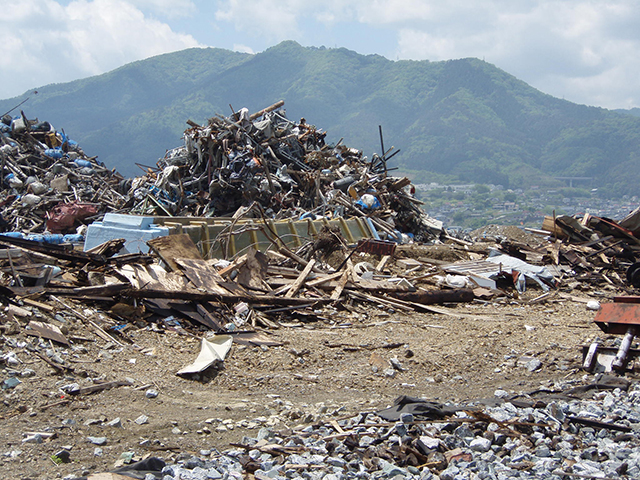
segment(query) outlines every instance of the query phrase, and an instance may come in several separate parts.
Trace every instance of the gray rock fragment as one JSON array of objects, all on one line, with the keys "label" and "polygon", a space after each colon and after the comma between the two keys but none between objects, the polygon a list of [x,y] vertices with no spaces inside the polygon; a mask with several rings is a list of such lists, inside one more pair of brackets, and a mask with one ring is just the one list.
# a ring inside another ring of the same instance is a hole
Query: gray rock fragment
[{"label": "gray rock fragment", "polygon": [[88,436],[87,439],[89,442],[95,445],[102,446],[106,444],[107,442],[107,438],[105,437],[100,437]]},{"label": "gray rock fragment", "polygon": [[475,437],[469,444],[469,449],[480,452],[486,452],[490,450],[492,442],[489,439],[481,437]]},{"label": "gray rock fragment", "polygon": [[526,368],[529,372],[533,372],[541,368],[542,364],[540,360],[533,358],[535,359],[532,359],[526,363]]},{"label": "gray rock fragment", "polygon": [[117,417],[112,420],[106,423],[108,424],[105,425],[115,428],[123,428],[123,426],[120,418],[118,417]]},{"label": "gray rock fragment", "polygon": [[149,417],[143,414],[142,414],[134,420],[135,423],[139,425],[143,425],[148,423]]}]

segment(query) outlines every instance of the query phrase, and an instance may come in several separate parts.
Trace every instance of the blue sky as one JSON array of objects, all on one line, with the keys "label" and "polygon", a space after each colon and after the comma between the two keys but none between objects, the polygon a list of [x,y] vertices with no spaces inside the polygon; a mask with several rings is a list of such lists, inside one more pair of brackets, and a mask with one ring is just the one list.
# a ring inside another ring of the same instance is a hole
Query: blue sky
[{"label": "blue sky", "polygon": [[184,48],[211,46],[252,53],[257,53],[284,40],[294,40],[305,46],[345,47],[363,54],[380,54],[392,60],[406,59],[435,61],[468,57],[484,59],[546,93],[578,103],[609,108],[640,108],[640,3],[636,0],[446,0],[223,0],[215,1],[193,0],[0,0],[0,31],[4,32],[0,61],[0,98],[9,98],[46,84],[64,82],[106,72],[129,62]]}]

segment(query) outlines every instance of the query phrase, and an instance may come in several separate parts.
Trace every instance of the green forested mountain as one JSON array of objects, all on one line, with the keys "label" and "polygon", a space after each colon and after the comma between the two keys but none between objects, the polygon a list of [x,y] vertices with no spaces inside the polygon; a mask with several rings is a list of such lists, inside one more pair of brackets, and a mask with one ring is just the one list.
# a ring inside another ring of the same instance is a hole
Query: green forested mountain
[{"label": "green forested mountain", "polygon": [[[301,117],[327,131],[330,142],[343,137],[346,145],[365,150],[367,156],[379,151],[378,125],[383,125],[386,146],[394,145],[402,150],[390,163],[414,174],[419,182],[443,180],[500,184],[513,188],[559,183],[554,177],[592,177],[591,185],[614,195],[640,194],[640,119],[631,112],[617,112],[579,105],[544,94],[489,63],[471,58],[439,62],[419,61],[392,61],[377,55],[361,55],[345,49],[305,48],[294,42],[284,42],[261,53],[250,55],[218,49],[191,49],[132,63],[106,74],[64,84],[41,87],[23,107],[27,116],[49,121],[81,143],[86,152],[127,175],[137,175],[136,162],[152,166],[165,151],[180,144],[187,118],[202,123],[217,113],[229,115],[231,104],[235,110],[246,106],[253,112],[284,98],[288,117],[295,120]],[[0,102],[1,114],[30,94]]]}]

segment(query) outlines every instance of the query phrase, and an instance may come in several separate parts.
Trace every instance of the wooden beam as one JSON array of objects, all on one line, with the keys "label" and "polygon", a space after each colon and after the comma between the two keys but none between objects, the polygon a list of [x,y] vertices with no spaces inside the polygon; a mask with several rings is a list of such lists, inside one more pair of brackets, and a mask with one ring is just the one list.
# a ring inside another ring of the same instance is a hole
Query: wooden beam
[{"label": "wooden beam", "polygon": [[306,283],[307,287],[315,287],[331,281],[341,277],[344,274],[341,272],[335,272],[335,273],[318,278],[317,278]]},{"label": "wooden beam", "polygon": [[305,267],[298,277],[291,286],[285,295],[285,298],[291,298],[297,293],[300,288],[304,283],[307,277],[312,270],[315,264],[315,260],[311,259]]},{"label": "wooden beam", "polygon": [[349,279],[349,273],[347,269],[342,275],[342,276],[339,281],[338,284],[332,293],[330,298],[333,302],[334,301],[339,299]]}]

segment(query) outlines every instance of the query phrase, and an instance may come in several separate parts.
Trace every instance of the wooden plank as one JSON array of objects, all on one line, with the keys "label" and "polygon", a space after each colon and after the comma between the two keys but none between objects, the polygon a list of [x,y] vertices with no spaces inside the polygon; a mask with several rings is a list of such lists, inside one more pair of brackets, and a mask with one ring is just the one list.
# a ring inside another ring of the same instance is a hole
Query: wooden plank
[{"label": "wooden plank", "polygon": [[281,295],[286,292],[290,289],[293,282],[287,281],[285,280],[286,283],[281,286],[282,287],[275,289],[277,290],[272,291],[272,294],[275,296]]},{"label": "wooden plank", "polygon": [[188,289],[188,280],[182,273],[176,272],[168,272],[158,264],[142,265],[133,264],[123,266],[116,269],[116,271],[128,279],[132,286],[136,288],[160,288],[168,290],[183,290]]},{"label": "wooden plank", "polygon": [[336,420],[335,419],[330,421],[331,426],[335,429],[338,434],[340,434],[344,433],[344,431],[340,426]]},{"label": "wooden plank", "polygon": [[562,239],[563,238],[567,238],[568,235],[558,226],[554,217],[552,216],[545,216],[543,220],[542,226],[542,230],[554,235],[558,238]]},{"label": "wooden plank", "polygon": [[238,271],[238,275],[235,281],[239,284],[250,289],[260,290],[271,289],[265,282],[267,276],[268,266],[268,257],[261,252],[251,247],[247,254],[247,259],[243,266]]},{"label": "wooden plank", "polygon": [[124,345],[110,335],[94,322],[93,321],[89,321],[90,325],[94,328],[94,333],[98,336],[102,338],[104,340],[108,342],[113,343],[119,346],[123,346]]},{"label": "wooden plank", "polygon": [[588,418],[569,415],[567,418],[569,422],[582,424],[591,427],[606,429],[625,432],[631,432],[633,429],[626,425],[617,424],[604,422]]},{"label": "wooden plank", "polygon": [[277,109],[283,106],[285,102],[284,100],[279,100],[279,101],[261,110],[250,115],[249,119],[252,121],[267,113]]},{"label": "wooden plank", "polygon": [[341,277],[344,274],[341,272],[335,272],[335,273],[317,278],[306,283],[308,287],[315,287],[331,281]]},{"label": "wooden plank", "polygon": [[345,271],[339,281],[338,284],[332,293],[330,297],[330,299],[334,301],[339,299],[349,279],[349,272]]},{"label": "wooden plank", "polygon": [[186,317],[195,324],[200,324],[210,329],[214,328],[211,323],[198,312],[197,308],[197,304],[194,302],[190,302],[172,301],[168,303],[171,307],[171,315],[175,316],[177,311],[181,317]]},{"label": "wooden plank", "polygon": [[22,298],[21,300],[26,304],[33,306],[51,313],[55,312],[55,308],[49,305],[33,300],[29,298]]},{"label": "wooden plank", "polygon": [[361,293],[362,292],[353,291],[348,293],[349,294],[361,299],[369,301],[375,303],[381,303],[387,305],[409,312],[415,309],[411,306],[411,302],[406,302],[401,300],[395,299],[391,299],[378,296]]},{"label": "wooden plank", "polygon": [[[123,239],[115,239],[113,240],[108,240],[86,251],[90,253],[100,254],[109,257],[117,253],[121,250],[124,245],[126,241]],[[105,255],[105,252],[113,252],[113,253]]]},{"label": "wooden plank", "polygon": [[384,255],[378,264],[375,269],[378,272],[382,272],[388,262],[391,258],[391,255]]},{"label": "wooden plank", "polygon": [[315,264],[315,259],[311,259],[300,274],[298,278],[294,282],[289,289],[285,295],[285,298],[291,298],[297,293],[300,288],[304,283],[307,277],[312,270]]},{"label": "wooden plank", "polygon": [[[151,288],[146,288],[142,290],[132,288],[121,292],[123,296],[133,298],[142,298],[146,299],[157,298],[185,300],[198,302],[207,301],[212,301],[223,302],[227,304],[244,301],[253,305],[298,305],[308,303],[311,299],[307,298],[290,298],[276,297],[272,295],[261,295],[255,296],[250,294],[238,295],[234,294],[222,295],[214,293],[203,293],[198,291],[182,290],[170,290]],[[327,303],[326,299],[312,299],[316,303]]]},{"label": "wooden plank", "polygon": [[524,228],[525,231],[529,233],[535,234],[537,235],[548,236],[550,232],[546,230],[537,229],[531,228]]},{"label": "wooden plank", "polygon": [[125,380],[126,381],[116,381],[101,383],[93,385],[87,387],[83,387],[77,390],[70,391],[69,393],[72,395],[84,395],[97,392],[116,387],[123,386],[130,386],[134,384],[130,382]]},{"label": "wooden plank", "polygon": [[214,268],[210,267],[208,263],[201,259],[176,258],[175,262],[182,270],[187,278],[198,288],[210,293],[217,293],[221,295],[225,295],[231,293],[219,284],[225,282],[222,276],[217,273]]},{"label": "wooden plank", "polygon": [[288,278],[296,278],[299,276],[300,270],[294,268],[278,266],[273,265],[269,265],[267,269],[267,273],[272,276],[277,275],[282,276]]},{"label": "wooden plank", "polygon": [[353,284],[358,285],[360,280],[360,278],[355,271],[354,265],[351,259],[347,257],[346,264],[346,271],[348,272],[350,280]]},{"label": "wooden plank", "polygon": [[549,250],[553,261],[554,266],[555,265],[559,265],[559,261],[560,251],[562,245],[561,242],[555,241],[551,246]]},{"label": "wooden plank", "polygon": [[246,262],[247,258],[247,257],[246,253],[235,260],[228,266],[218,271],[218,274],[223,277],[235,269],[237,269]]},{"label": "wooden plank", "polygon": [[197,304],[197,312],[209,323],[209,327],[219,332],[225,331],[224,326],[214,317],[212,313],[207,310],[202,304]]},{"label": "wooden plank", "polygon": [[473,290],[464,288],[462,289],[452,289],[434,290],[430,291],[422,290],[415,292],[395,292],[391,294],[394,298],[405,301],[425,305],[448,303],[465,303],[472,302],[475,296]]},{"label": "wooden plank", "polygon": [[73,368],[68,366],[56,363],[51,360],[46,356],[37,352],[33,352],[33,354],[40,358],[42,360],[50,366],[56,370],[60,371],[61,372],[74,372]]},{"label": "wooden plank", "polygon": [[444,315],[451,317],[473,320],[493,321],[500,320],[500,319],[493,318],[486,315],[477,315],[473,314],[456,312],[455,310],[445,308],[437,307],[430,305],[424,305],[419,303],[409,302],[405,302],[416,309],[426,311],[432,313]]},{"label": "wooden plank", "polygon": [[0,239],[0,244],[12,246],[17,246],[26,250],[33,251],[57,258],[70,261],[76,264],[82,264],[91,263],[99,265],[103,265],[108,261],[104,256],[81,251],[68,248],[68,246],[48,244],[44,244],[36,241],[22,239],[2,236]]},{"label": "wooden plank", "polygon": [[[370,280],[360,279],[357,284],[348,280],[344,288],[346,290],[355,290],[371,292],[405,292],[409,289],[400,285],[386,281]],[[284,293],[288,290],[292,282],[286,279],[273,277],[268,280],[269,285],[275,289],[273,293],[275,295]],[[333,291],[340,283],[340,278],[326,281],[316,285],[312,288],[316,288],[327,291]],[[316,280],[306,282],[307,287],[311,287],[311,283]],[[341,270],[340,274],[345,273]]]},{"label": "wooden plank", "polygon": [[58,343],[69,346],[70,344],[67,339],[58,327],[54,325],[36,321],[31,320],[28,325],[28,329],[26,331],[27,335],[36,336],[52,340]]},{"label": "wooden plank", "polygon": [[173,272],[179,269],[175,259],[185,259],[202,260],[202,256],[194,243],[187,234],[182,234],[178,235],[170,235],[162,237],[158,237],[148,241],[147,243],[152,250],[169,266]]},{"label": "wooden plank", "polygon": [[17,259],[22,257],[24,252],[22,252],[24,251],[17,248],[8,248],[4,249],[0,249],[0,259],[7,259],[10,257],[13,259]]},{"label": "wooden plank", "polygon": [[[282,254],[295,261],[302,266],[306,267],[309,262],[288,249],[286,248],[280,247],[278,251]],[[317,273],[324,273],[319,268],[314,266],[312,270]]]}]

